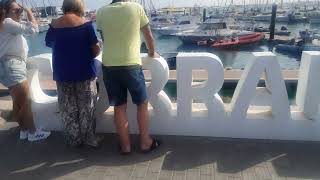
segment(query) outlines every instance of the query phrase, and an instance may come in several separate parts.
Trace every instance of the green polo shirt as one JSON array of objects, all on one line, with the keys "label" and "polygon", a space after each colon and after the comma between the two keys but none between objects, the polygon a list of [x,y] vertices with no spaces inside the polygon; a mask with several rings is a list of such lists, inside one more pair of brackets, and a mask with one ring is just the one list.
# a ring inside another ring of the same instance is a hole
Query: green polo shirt
[{"label": "green polo shirt", "polygon": [[104,39],[103,54],[103,62],[104,66],[120,66],[141,65],[140,51],[141,41],[140,34],[142,26],[143,27],[149,23],[149,21],[143,8],[140,4],[132,2],[118,2],[105,6],[98,10],[97,15],[97,28],[102,34]]}]

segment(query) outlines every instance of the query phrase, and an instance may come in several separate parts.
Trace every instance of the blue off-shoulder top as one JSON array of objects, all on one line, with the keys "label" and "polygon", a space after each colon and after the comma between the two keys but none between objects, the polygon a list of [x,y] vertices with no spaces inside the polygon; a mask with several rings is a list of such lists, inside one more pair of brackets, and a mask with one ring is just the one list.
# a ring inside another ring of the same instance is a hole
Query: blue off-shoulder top
[{"label": "blue off-shoulder top", "polygon": [[84,24],[76,27],[60,28],[55,28],[50,25],[50,27],[46,35],[45,42],[48,47],[52,48],[52,56],[53,78],[55,81],[66,82],[73,82],[89,80],[97,76],[97,70],[96,70],[94,57],[91,46],[99,42],[98,41],[92,22],[88,22]]}]

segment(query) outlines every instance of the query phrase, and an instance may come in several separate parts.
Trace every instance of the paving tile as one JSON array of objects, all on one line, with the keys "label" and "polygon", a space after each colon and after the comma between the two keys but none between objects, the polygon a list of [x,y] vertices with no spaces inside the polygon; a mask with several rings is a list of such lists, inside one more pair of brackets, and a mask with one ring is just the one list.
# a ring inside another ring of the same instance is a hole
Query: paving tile
[{"label": "paving tile", "polygon": [[144,178],[147,174],[148,169],[149,165],[149,163],[142,163],[135,165],[135,166],[131,177],[134,178]]},{"label": "paving tile", "polygon": [[214,165],[212,164],[207,164],[200,166],[200,174],[203,175],[213,176],[214,174]]},{"label": "paving tile", "polygon": [[114,167],[109,167],[106,174],[105,173],[105,178],[115,178],[119,180],[126,180],[130,179],[131,175],[132,177],[133,168],[135,167],[131,166],[124,166],[118,167],[112,166]]},{"label": "paving tile", "polygon": [[228,180],[228,175],[223,173],[215,173],[214,179],[217,180]]},{"label": "paving tile", "polygon": [[245,180],[256,180],[257,179],[256,175],[254,171],[243,171],[242,174],[242,178]]},{"label": "paving tile", "polygon": [[240,177],[234,177],[230,176],[232,177],[228,177],[228,180],[242,180],[242,178]]},{"label": "paving tile", "polygon": [[89,176],[88,179],[93,180],[102,180],[107,173],[107,168],[105,167],[95,167],[94,169]]},{"label": "paving tile", "polygon": [[144,180],[144,178],[136,177],[131,177],[130,180]]},{"label": "paving tile", "polygon": [[93,166],[89,167],[83,169],[78,172],[79,176],[85,178],[89,178],[92,172],[94,171],[95,167]]},{"label": "paving tile", "polygon": [[200,169],[189,169],[191,170],[187,170],[186,175],[186,179],[189,180],[196,180],[200,179]]},{"label": "paving tile", "polygon": [[162,170],[160,173],[159,178],[158,180],[172,180],[173,176],[173,172],[171,171],[166,170]]},{"label": "paving tile", "polygon": [[255,168],[255,172],[257,179],[267,180],[271,180],[272,178],[271,174],[269,172],[267,167],[265,166],[259,166]]},{"label": "paving tile", "polygon": [[206,175],[202,174],[200,176],[200,180],[214,180],[214,176],[210,175]]},{"label": "paving tile", "polygon": [[104,176],[102,180],[128,180],[126,179],[122,179],[119,177],[117,176],[113,176],[107,175],[105,176]]},{"label": "paving tile", "polygon": [[147,173],[147,175],[142,179],[145,180],[158,180],[159,178],[160,172],[158,173]]},{"label": "paving tile", "polygon": [[148,172],[153,173],[159,173],[161,170],[161,168],[163,164],[163,158],[158,159],[154,160],[153,160],[150,162]]},{"label": "paving tile", "polygon": [[182,171],[178,171],[174,172],[172,180],[186,180],[186,172],[184,171],[180,172]]}]

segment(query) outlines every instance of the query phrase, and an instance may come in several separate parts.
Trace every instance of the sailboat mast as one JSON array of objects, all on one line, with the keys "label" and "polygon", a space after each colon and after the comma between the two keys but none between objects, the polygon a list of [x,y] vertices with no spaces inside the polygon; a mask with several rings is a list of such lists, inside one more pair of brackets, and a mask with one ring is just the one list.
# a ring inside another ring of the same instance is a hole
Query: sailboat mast
[{"label": "sailboat mast", "polygon": [[46,1],[42,0],[43,2],[43,4],[45,15],[46,18],[48,16],[47,9],[45,3],[45,2]]}]

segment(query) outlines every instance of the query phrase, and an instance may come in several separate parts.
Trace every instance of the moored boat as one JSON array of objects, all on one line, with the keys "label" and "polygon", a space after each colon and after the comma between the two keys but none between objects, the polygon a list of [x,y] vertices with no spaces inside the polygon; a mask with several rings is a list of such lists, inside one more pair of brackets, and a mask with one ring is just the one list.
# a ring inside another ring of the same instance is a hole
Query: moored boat
[{"label": "moored boat", "polygon": [[273,34],[280,36],[290,36],[291,32],[286,30],[283,30],[279,31],[275,31],[275,33]]},{"label": "moored boat", "polygon": [[199,27],[198,23],[200,22],[200,18],[196,17],[188,16],[182,16],[179,21],[174,25],[165,26],[152,29],[162,35],[167,36],[181,32],[196,29]]},{"label": "moored boat", "polygon": [[320,24],[320,11],[315,11],[313,13],[312,11],[309,15],[311,25],[312,24]]},{"label": "moored boat", "polygon": [[264,33],[257,33],[253,34],[239,37],[233,37],[229,39],[221,40],[213,42],[214,43],[210,46],[212,47],[217,48],[232,48],[242,46],[240,45],[251,44],[256,43],[264,39],[265,35]]},{"label": "moored boat", "polygon": [[206,22],[201,25],[197,29],[174,34],[172,35],[178,37],[185,44],[198,44],[198,42],[205,41],[212,41],[226,37],[229,37],[235,34],[235,35],[239,37],[248,35],[255,34],[254,32],[250,31],[240,30],[234,29],[230,29],[225,22],[214,22],[210,21],[212,22]]},{"label": "moored boat", "polygon": [[288,52],[294,54],[300,54],[304,51],[320,51],[320,46],[311,44],[300,45],[292,44],[294,45],[286,44],[280,44],[276,46],[276,50],[282,52]]}]

